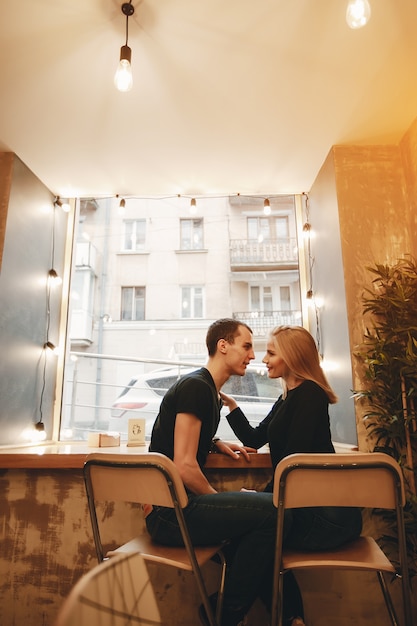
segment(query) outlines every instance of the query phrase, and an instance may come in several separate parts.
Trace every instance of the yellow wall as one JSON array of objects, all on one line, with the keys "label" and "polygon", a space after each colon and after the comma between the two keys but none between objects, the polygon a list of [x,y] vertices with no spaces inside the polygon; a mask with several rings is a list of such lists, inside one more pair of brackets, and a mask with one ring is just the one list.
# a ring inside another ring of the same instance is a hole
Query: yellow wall
[{"label": "yellow wall", "polygon": [[[362,341],[367,322],[362,313],[362,296],[364,288],[371,285],[372,276],[366,268],[377,263],[390,264],[407,254],[415,256],[417,244],[417,120],[405,134],[399,145],[365,146],[337,146],[333,147],[311,190],[311,201],[314,208],[316,196],[326,187],[336,189],[337,207],[321,205],[321,209],[331,212],[334,208],[338,214],[340,234],[340,244],[343,261],[344,286],[349,334],[350,350],[352,357],[352,378],[353,390],[361,387],[361,374],[360,365],[354,357],[355,350]],[[360,407],[357,407],[358,444],[361,449],[367,449],[366,436],[361,423]],[[327,284],[328,298],[332,296],[332,284]],[[319,250],[319,255],[326,256],[326,250]],[[327,263],[331,263],[332,259],[326,259]]]}]

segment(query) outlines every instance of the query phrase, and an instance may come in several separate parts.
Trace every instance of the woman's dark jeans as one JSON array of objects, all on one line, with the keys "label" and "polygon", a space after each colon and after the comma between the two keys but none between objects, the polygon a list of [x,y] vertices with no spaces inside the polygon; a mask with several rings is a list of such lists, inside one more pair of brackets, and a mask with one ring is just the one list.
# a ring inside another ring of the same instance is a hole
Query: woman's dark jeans
[{"label": "woman's dark jeans", "polygon": [[[285,510],[283,543],[286,548],[305,551],[322,551],[334,549],[349,541],[358,537],[362,529],[362,517],[360,509],[344,507],[313,507],[298,509],[289,509]],[[304,618],[302,598],[297,582],[292,572],[288,571],[284,577],[284,603],[283,612],[284,620],[291,622],[291,618],[298,616]],[[267,608],[271,610],[272,584],[273,570],[271,569],[265,576],[260,595]]]},{"label": "woman's dark jeans", "polygon": [[[276,531],[276,509],[272,503],[272,493],[234,492],[223,492],[190,497],[189,503],[183,511],[192,543],[197,546],[214,545],[231,539],[233,548],[227,556],[228,565],[226,575],[224,606],[231,610],[246,612],[260,593],[260,586],[267,573],[272,571]],[[174,546],[183,545],[174,510],[157,506],[146,519],[148,531],[155,542],[165,545]]]}]

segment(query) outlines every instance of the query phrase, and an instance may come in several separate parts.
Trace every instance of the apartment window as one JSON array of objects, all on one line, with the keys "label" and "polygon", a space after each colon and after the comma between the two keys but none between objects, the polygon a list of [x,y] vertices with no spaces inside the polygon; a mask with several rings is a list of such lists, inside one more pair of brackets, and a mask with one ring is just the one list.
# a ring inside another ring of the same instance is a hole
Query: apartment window
[{"label": "apartment window", "polygon": [[258,242],[269,241],[275,239],[289,239],[289,220],[288,216],[273,216],[269,217],[247,217],[247,225],[248,239],[252,241],[260,241]]},{"label": "apartment window", "polygon": [[272,314],[273,310],[273,303],[272,290],[271,286],[263,286],[251,286],[250,291],[250,301],[251,312],[263,312],[266,314]]},{"label": "apartment window", "polygon": [[121,321],[137,321],[145,319],[145,287],[122,287],[121,304]]},{"label": "apartment window", "polygon": [[203,249],[203,219],[180,219],[180,237],[181,239],[180,244],[181,250],[199,250]]},{"label": "apartment window", "polygon": [[199,286],[185,286],[181,288],[181,316],[183,319],[204,318],[203,308],[204,310],[203,301],[203,287]]},{"label": "apartment window", "polygon": [[122,249],[126,251],[143,251],[145,247],[146,225],[146,220],[142,219],[136,220],[123,220],[123,234]]},{"label": "apartment window", "polygon": [[290,287],[288,286],[280,286],[280,310],[283,311],[291,311],[291,300]]}]

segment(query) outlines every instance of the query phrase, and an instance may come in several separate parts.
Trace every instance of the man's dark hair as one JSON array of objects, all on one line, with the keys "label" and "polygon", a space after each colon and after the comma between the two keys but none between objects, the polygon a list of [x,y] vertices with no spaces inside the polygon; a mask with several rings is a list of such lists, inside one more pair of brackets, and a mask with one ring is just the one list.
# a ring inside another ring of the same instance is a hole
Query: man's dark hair
[{"label": "man's dark hair", "polygon": [[207,331],[206,342],[209,356],[213,356],[216,352],[217,348],[217,344],[220,339],[223,339],[229,343],[234,343],[234,339],[239,333],[239,327],[245,327],[252,333],[251,328],[246,323],[230,318],[222,318],[212,323]]}]

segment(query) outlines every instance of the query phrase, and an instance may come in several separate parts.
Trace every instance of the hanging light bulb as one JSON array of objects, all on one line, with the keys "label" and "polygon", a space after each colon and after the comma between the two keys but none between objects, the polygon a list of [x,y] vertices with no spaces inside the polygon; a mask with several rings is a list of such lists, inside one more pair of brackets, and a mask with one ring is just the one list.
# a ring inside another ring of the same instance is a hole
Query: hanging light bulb
[{"label": "hanging light bulb", "polygon": [[35,431],[33,438],[34,441],[42,441],[46,440],[46,433],[44,423],[40,421],[36,423],[34,427]]},{"label": "hanging light bulb", "polygon": [[271,213],[271,211],[270,202],[268,198],[264,200],[264,214],[266,215],[270,215]]},{"label": "hanging light bulb", "polygon": [[195,215],[197,211],[196,204],[196,199],[194,198],[192,198],[190,202],[190,213],[191,215]]},{"label": "hanging light bulb", "polygon": [[54,345],[51,341],[47,340],[44,345],[44,349],[47,350],[51,351],[54,355],[58,356],[59,354],[59,347]]},{"label": "hanging light bulb", "polygon": [[70,205],[68,201],[62,201],[59,196],[57,196],[54,202],[54,205],[60,207],[63,211],[68,213],[70,210]]},{"label": "hanging light bulb", "polygon": [[129,91],[132,87],[133,83],[133,80],[131,68],[131,50],[129,46],[125,45],[121,47],[119,64],[115,74],[114,80],[116,88],[120,91],[123,92]]},{"label": "hanging light bulb", "polygon": [[51,268],[48,273],[48,281],[51,286],[57,286],[61,284],[62,283],[62,279],[57,273],[55,269]]},{"label": "hanging light bulb", "polygon": [[370,19],[371,13],[371,8],[368,0],[349,0],[347,7],[346,14],[346,20],[349,27],[353,29],[357,29],[362,27],[366,25]]},{"label": "hanging light bulb", "polygon": [[134,12],[134,8],[131,3],[132,0],[129,2],[123,3],[121,7],[122,12],[126,17],[126,40],[125,45],[122,46],[120,50],[120,60],[114,78],[115,85],[118,90],[124,92],[128,91],[132,88],[133,82],[131,67],[131,49],[128,45],[128,19]]}]

